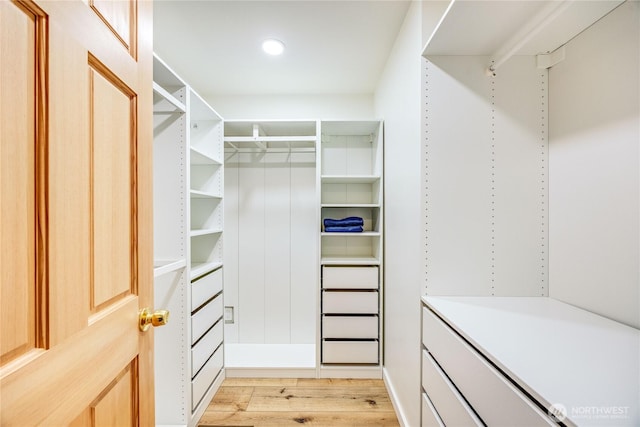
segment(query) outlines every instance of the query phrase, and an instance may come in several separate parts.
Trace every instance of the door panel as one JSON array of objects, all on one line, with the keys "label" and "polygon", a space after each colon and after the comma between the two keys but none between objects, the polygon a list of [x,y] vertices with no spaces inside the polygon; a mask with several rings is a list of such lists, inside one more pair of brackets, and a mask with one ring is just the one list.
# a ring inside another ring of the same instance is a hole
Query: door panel
[{"label": "door panel", "polygon": [[[151,2],[101,2],[100,6],[79,1],[0,1],[0,57],[1,183],[2,277],[0,303],[2,322],[0,326],[0,424],[4,426],[41,425],[154,425],[152,332],[142,333],[138,328],[138,310],[152,304],[151,127],[152,89]],[[131,56],[130,46],[138,46],[137,55]],[[123,39],[128,39],[129,49],[123,49]]]},{"label": "door panel", "polygon": [[[34,124],[36,116],[35,90],[36,24],[35,16],[27,10],[13,6],[3,8],[0,17],[0,46],[3,75],[0,90],[0,111],[3,117],[0,135],[2,141],[1,156],[1,237],[2,252],[0,266],[2,277],[0,292],[0,319],[2,325],[12,324],[12,328],[3,328],[0,332],[0,361],[4,362],[22,355],[35,347],[35,269],[35,167],[36,161]],[[5,61],[12,61],[12,74],[4,76]],[[23,166],[19,168],[10,167],[16,164]]]}]

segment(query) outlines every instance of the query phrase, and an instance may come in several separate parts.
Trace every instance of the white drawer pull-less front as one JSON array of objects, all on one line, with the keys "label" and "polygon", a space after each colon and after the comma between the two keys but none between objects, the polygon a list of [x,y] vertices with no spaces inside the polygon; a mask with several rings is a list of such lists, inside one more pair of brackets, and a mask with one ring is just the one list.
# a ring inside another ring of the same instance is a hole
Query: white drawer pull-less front
[{"label": "white drawer pull-less front", "polygon": [[194,311],[201,306],[218,293],[222,291],[223,287],[223,270],[220,268],[198,279],[191,284],[191,310]]},{"label": "white drawer pull-less front", "polygon": [[191,319],[192,325],[192,339],[191,344],[193,344],[217,321],[223,316],[223,300],[222,295],[220,295],[204,306],[198,311],[192,315]]},{"label": "white drawer pull-less front", "polygon": [[358,363],[373,364],[378,363],[378,351],[379,341],[323,341],[322,356],[322,363]]},{"label": "white drawer pull-less front", "polygon": [[[479,415],[489,426],[543,426],[555,425],[546,415],[535,406],[532,401],[517,389],[498,371],[492,366],[468,344],[461,339],[451,328],[433,314],[430,310],[423,308],[423,338],[424,344]],[[496,407],[496,402],[501,402],[500,407]]]},{"label": "white drawer pull-less front", "polygon": [[450,426],[481,426],[483,425],[476,415],[453,385],[427,352],[423,351],[422,365],[423,375],[423,387],[425,386],[426,393],[445,425]]},{"label": "white drawer pull-less front", "polygon": [[436,411],[431,402],[425,393],[422,393],[422,408],[421,427],[445,427]]},{"label": "white drawer pull-less front", "polygon": [[322,285],[323,289],[378,289],[378,266],[369,266],[349,267],[347,266],[333,267],[324,266],[322,272]]},{"label": "white drawer pull-less front", "polygon": [[377,316],[327,316],[323,316],[322,331],[323,338],[347,338],[378,339],[378,322],[379,320]]},{"label": "white drawer pull-less front", "polygon": [[323,291],[323,313],[338,314],[378,314],[378,291],[356,291],[352,292],[338,291]]}]

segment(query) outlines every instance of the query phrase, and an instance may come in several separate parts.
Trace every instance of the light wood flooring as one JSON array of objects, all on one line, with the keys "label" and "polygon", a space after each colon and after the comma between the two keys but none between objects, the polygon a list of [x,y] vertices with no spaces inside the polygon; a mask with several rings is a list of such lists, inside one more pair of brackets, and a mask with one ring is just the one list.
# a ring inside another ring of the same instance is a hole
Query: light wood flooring
[{"label": "light wood flooring", "polygon": [[278,426],[322,426],[326,427],[399,426],[393,407],[383,381],[367,379],[274,379],[226,378],[200,420],[199,427],[236,426],[273,427]]}]

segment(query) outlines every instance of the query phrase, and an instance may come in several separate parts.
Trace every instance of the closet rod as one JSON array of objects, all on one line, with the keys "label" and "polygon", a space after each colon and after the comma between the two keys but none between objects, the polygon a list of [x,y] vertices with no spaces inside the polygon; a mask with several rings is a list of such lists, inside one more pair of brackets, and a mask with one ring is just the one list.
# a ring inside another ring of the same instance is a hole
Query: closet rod
[{"label": "closet rod", "polygon": [[568,8],[575,0],[565,0],[557,2],[552,2],[544,8],[538,13],[512,37],[498,49],[492,57],[491,63],[486,70],[487,76],[494,76],[497,69],[515,54],[520,49],[536,35],[546,27]]}]

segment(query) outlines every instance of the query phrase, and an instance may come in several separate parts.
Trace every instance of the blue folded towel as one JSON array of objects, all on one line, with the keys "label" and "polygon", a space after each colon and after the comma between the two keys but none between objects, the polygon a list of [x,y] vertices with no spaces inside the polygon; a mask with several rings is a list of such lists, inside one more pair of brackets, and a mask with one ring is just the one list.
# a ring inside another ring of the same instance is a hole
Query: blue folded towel
[{"label": "blue folded towel", "polygon": [[364,227],[360,226],[325,226],[325,232],[362,232]]},{"label": "blue folded towel", "polygon": [[323,222],[325,227],[329,227],[354,226],[363,226],[364,224],[363,218],[359,217],[346,217],[348,218],[338,219],[325,218]]}]

